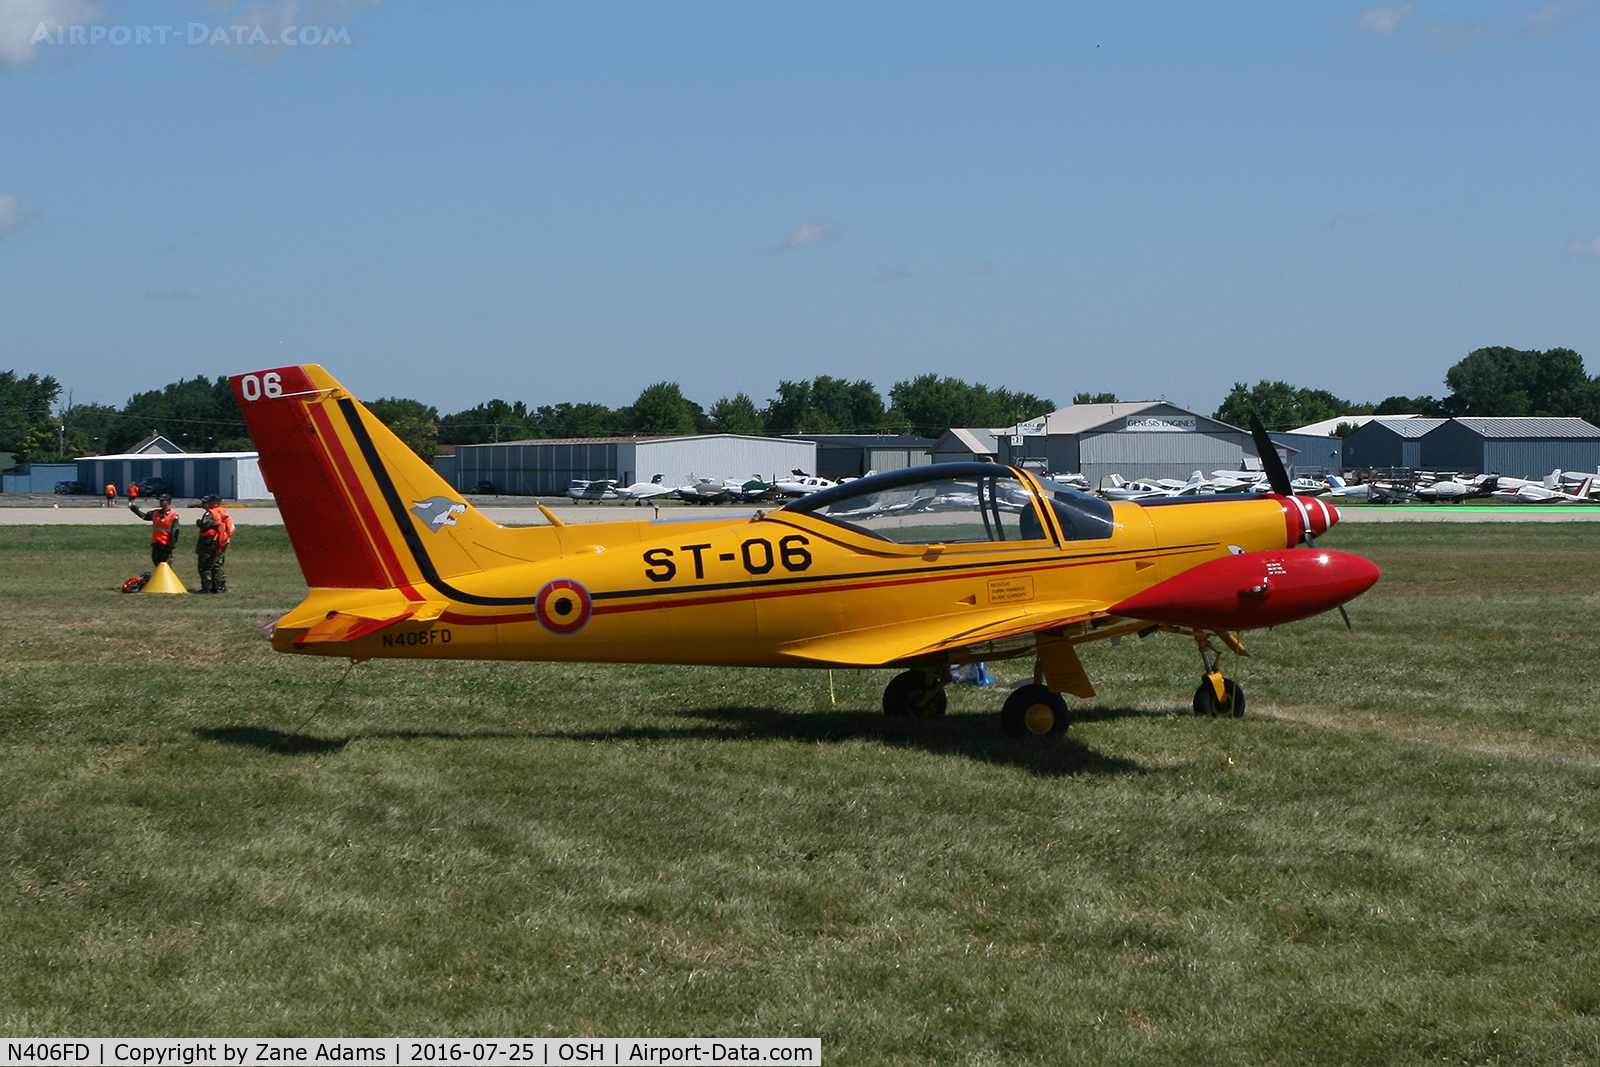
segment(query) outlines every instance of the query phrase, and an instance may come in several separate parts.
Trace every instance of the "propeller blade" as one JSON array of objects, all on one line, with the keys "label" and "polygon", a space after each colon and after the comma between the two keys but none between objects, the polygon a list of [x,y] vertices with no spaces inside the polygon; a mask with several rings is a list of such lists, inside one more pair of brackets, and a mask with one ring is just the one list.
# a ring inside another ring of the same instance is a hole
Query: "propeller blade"
[{"label": "propeller blade", "polygon": [[1293,495],[1291,482],[1274,446],[1258,415],[1252,412],[1250,416],[1250,426],[1255,444],[1272,492],[1285,496]]}]

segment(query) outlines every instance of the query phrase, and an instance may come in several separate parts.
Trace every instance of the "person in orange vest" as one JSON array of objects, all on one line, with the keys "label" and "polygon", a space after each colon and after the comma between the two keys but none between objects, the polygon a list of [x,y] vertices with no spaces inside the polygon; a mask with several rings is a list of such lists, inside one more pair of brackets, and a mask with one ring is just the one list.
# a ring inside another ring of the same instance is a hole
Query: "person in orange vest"
[{"label": "person in orange vest", "polygon": [[114,507],[116,503],[117,489],[114,483],[108,483],[105,487],[105,507]]},{"label": "person in orange vest", "polygon": [[197,521],[198,539],[196,547],[201,584],[200,593],[220,594],[227,591],[224,563],[226,551],[233,535],[235,524],[228,512],[221,506],[219,497],[213,493],[202,498],[199,506],[205,510]]},{"label": "person in orange vest", "polygon": [[170,495],[162,494],[159,498],[159,507],[146,512],[140,511],[135,502],[130,501],[129,508],[141,519],[152,523],[151,552],[152,562],[157,565],[170,562],[172,551],[178,540],[180,514],[172,508]]},{"label": "person in orange vest", "polygon": [[130,482],[127,493],[130,501],[130,507],[137,498],[138,494],[138,485],[134,482]]}]

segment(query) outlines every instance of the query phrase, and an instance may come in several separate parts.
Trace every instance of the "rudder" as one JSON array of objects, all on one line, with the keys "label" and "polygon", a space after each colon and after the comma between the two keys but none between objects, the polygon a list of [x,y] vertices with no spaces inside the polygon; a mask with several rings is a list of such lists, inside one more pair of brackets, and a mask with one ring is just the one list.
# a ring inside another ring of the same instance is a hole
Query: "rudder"
[{"label": "rudder", "polygon": [[330,588],[400,588],[413,593],[417,585],[474,572],[509,561],[475,558],[502,552],[493,546],[508,534],[468,505],[444,480],[319,365],[302,365],[232,376],[230,382],[257,449],[263,478],[276,500],[308,586]]}]

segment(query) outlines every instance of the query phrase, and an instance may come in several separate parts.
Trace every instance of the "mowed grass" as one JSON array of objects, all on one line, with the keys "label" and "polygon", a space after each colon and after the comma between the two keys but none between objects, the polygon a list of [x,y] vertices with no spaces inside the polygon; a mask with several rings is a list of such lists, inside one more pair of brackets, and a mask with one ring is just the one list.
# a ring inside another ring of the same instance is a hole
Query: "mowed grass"
[{"label": "mowed grass", "polygon": [[[805,672],[623,666],[371,661],[337,687],[345,662],[273,654],[259,628],[298,600],[303,585],[281,531],[246,527],[232,553],[227,597],[122,596],[114,589],[147,564],[140,532],[68,527],[0,529],[0,1034],[33,1035],[817,1035],[828,1063],[1039,1064],[1595,1063],[1600,1056],[1600,735],[1595,705],[1600,530],[1592,526],[1346,526],[1325,543],[1378,560],[1385,579],[1352,607],[1354,634],[1334,614],[1245,638],[1256,658],[1227,666],[1249,692],[1244,721],[1197,719],[1187,710],[1199,673],[1194,646],[1170,635],[1083,651],[1099,690],[1065,738],[1023,742],[998,735],[999,690],[957,689],[944,721],[887,720],[877,708],[889,671],[837,672]],[[1030,667],[994,664],[1010,680]]]}]

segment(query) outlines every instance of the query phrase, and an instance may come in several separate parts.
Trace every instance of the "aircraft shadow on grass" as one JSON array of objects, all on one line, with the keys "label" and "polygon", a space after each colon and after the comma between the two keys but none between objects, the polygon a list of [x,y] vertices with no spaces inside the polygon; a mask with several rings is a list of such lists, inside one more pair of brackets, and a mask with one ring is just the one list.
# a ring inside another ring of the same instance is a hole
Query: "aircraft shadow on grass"
[{"label": "aircraft shadow on grass", "polygon": [[[334,754],[357,740],[562,740],[591,742],[713,740],[731,741],[784,740],[818,744],[863,740],[942,755],[963,756],[979,762],[1013,767],[1044,777],[1144,774],[1148,769],[1129,759],[1102,755],[1068,735],[1044,746],[1036,739],[1015,739],[995,734],[990,716],[958,715],[934,720],[888,718],[878,711],[787,712],[765,707],[731,706],[677,712],[683,726],[626,726],[608,730],[450,731],[402,730],[360,731],[340,737],[326,737],[254,725],[197,728],[191,732],[199,739],[289,756]],[[1155,715],[1135,709],[1094,707],[1074,709],[1080,722]]]}]

